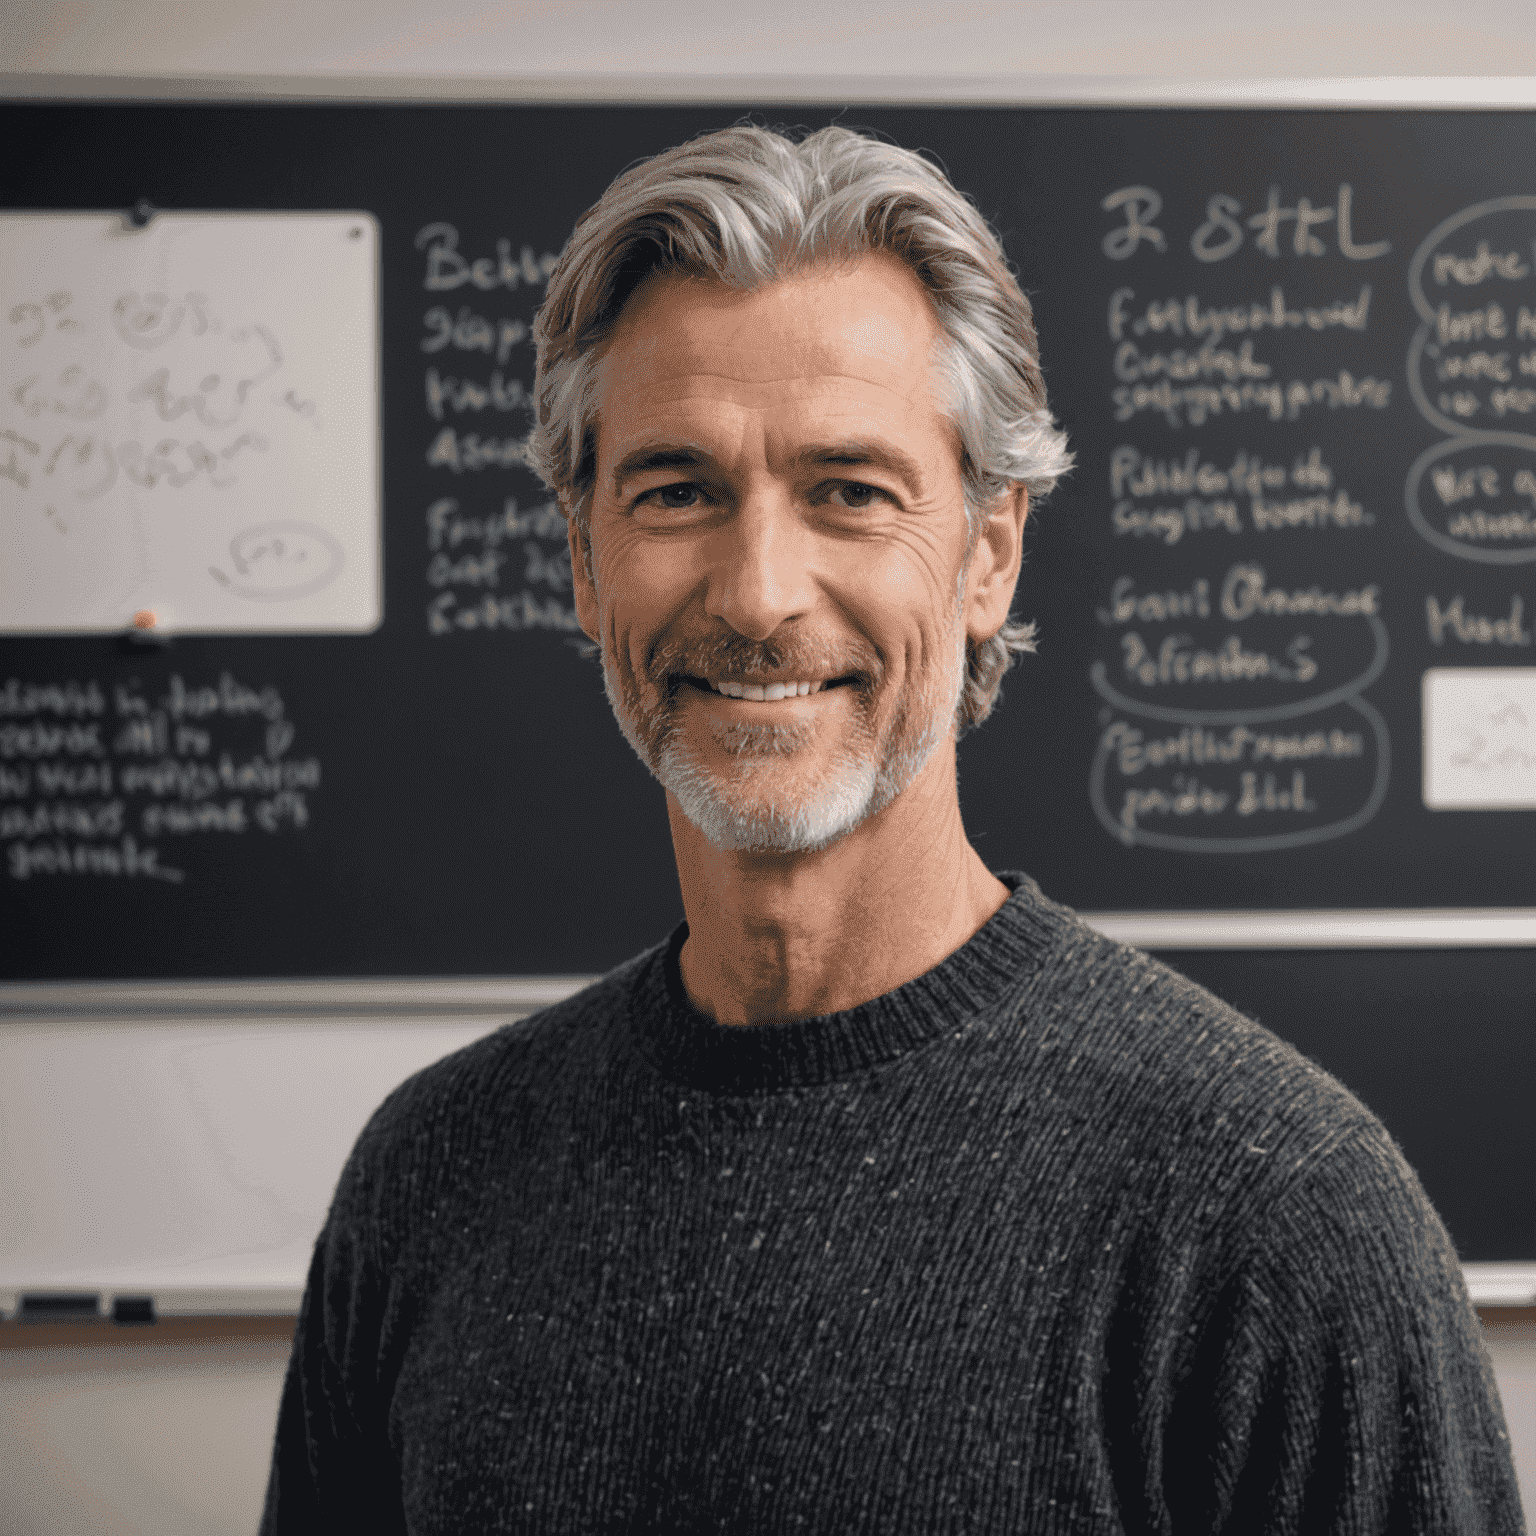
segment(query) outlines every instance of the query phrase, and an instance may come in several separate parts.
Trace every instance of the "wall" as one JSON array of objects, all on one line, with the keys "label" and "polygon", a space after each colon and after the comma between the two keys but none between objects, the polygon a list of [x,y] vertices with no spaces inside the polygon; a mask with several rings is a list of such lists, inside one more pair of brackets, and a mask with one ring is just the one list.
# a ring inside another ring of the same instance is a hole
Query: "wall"
[{"label": "wall", "polygon": [[[1214,82],[1244,82],[1243,98],[1536,103],[1536,22],[1529,0],[1475,0],[1452,7],[1429,0],[1295,0],[1283,10],[1185,0],[1061,0],[1036,5],[977,0],[928,5],[779,0],[771,7],[651,0],[417,4],[410,0],[285,4],[32,3],[11,0],[0,36],[0,88],[9,93],[230,93],[290,90],[296,78],[324,79],[329,94],[494,94],[515,80],[522,95],[625,93],[634,74],[722,86],[776,78],[779,96],[936,96],[961,77],[1014,99],[1120,99],[1153,90],[1163,99],[1210,99]],[[98,1530],[171,1536],[251,1531],[256,1518],[287,1342],[282,1322],[174,1323],[131,1334],[106,1328],[10,1331],[0,1354],[0,1525],[19,1536],[66,1536]],[[1516,1447],[1530,1520],[1536,1526],[1536,1314],[1487,1313],[1484,1322]]]},{"label": "wall", "polygon": [[772,7],[704,0],[524,0],[517,4],[443,0],[427,8],[407,0],[339,0],[307,5],[234,0],[215,6],[116,0],[45,4],[11,0],[0,48],[0,71],[40,71],[68,75],[249,77],[318,74],[359,82],[402,77],[557,79],[562,76],[688,75],[717,81],[756,75],[861,77],[988,76],[1028,89],[1045,80],[1090,89],[1107,81],[1152,77],[1165,81],[1412,77],[1431,77],[1536,75],[1536,32],[1527,0],[1472,0],[1454,7],[1432,0],[1300,0],[1273,9],[1209,0],[953,0],[941,5],[879,0],[774,0]]}]

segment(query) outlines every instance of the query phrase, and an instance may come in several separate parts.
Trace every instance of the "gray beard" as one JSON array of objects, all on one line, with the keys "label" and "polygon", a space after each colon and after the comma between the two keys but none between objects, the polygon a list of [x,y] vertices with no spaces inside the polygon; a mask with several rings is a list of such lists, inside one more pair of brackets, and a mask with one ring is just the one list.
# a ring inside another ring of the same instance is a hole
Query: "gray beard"
[{"label": "gray beard", "polygon": [[654,771],[658,779],[674,796],[684,814],[714,848],[724,851],[803,853],[821,850],[848,832],[899,792],[900,785],[882,786],[882,775],[871,758],[840,755],[829,774],[796,804],[782,804],[767,796],[751,795],[751,767],[723,782],[721,776],[705,768],[675,739],[668,742]]},{"label": "gray beard", "polygon": [[[682,742],[674,718],[642,721],[639,700],[629,703],[604,650],[604,689],[624,737],[706,840],[718,850],[791,854],[821,851],[890,804],[920,773],[953,726],[966,671],[965,636],[958,622],[953,662],[935,697],[903,700],[882,751],[866,721],[860,719],[855,739],[835,758],[829,770],[793,803],[782,803],[763,791],[753,792],[758,765],[793,754],[811,739],[811,726],[729,724],[713,728],[716,742],[740,761],[739,769],[724,773],[706,768]],[[662,706],[669,717],[674,705]]]}]

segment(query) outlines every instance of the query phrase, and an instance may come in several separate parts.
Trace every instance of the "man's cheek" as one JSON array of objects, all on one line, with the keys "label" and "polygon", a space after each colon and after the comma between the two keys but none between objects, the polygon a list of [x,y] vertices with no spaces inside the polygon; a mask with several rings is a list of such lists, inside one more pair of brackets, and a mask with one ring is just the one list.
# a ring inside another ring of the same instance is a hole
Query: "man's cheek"
[{"label": "man's cheek", "polygon": [[602,644],[603,621],[601,607],[594,591],[581,573],[578,566],[573,565],[573,596],[578,622],[583,632],[593,641]]},{"label": "man's cheek", "polygon": [[662,684],[652,679],[647,664],[648,647],[645,635],[620,615],[612,615],[606,643],[628,697],[650,711],[660,702]]}]

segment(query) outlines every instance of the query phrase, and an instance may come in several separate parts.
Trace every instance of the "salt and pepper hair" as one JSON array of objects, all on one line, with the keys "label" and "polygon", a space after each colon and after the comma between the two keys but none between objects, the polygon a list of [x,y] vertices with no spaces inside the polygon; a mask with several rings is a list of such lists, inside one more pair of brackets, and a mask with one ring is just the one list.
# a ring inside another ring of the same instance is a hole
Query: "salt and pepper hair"
[{"label": "salt and pepper hair", "polygon": [[[646,276],[657,271],[709,277],[749,291],[817,265],[884,251],[905,262],[926,288],[946,341],[935,360],[946,406],[959,437],[970,549],[974,549],[986,513],[1011,487],[1022,486],[1038,501],[1072,463],[1064,437],[1048,410],[1030,305],[1009,268],[1000,242],[970,200],[956,190],[939,168],[918,154],[847,128],[831,127],[797,138],[786,132],[744,125],[710,133],[645,161],[622,173],[578,222],[553,274],[535,324],[537,423],[530,442],[530,462],[551,487],[567,517],[586,524],[596,472],[596,378],[602,351],[627,300]],[[1009,619],[994,637],[966,645],[966,675],[956,712],[957,730],[978,724],[991,712],[1003,673],[1018,653],[1035,649],[1035,625]]]}]

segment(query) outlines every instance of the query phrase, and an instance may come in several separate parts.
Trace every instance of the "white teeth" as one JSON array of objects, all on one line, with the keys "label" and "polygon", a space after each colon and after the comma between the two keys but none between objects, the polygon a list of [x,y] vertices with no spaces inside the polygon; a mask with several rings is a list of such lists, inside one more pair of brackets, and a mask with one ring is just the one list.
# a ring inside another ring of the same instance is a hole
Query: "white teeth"
[{"label": "white teeth", "polygon": [[824,681],[775,683],[765,685],[749,683],[745,684],[728,680],[710,680],[710,686],[722,695],[754,701],[777,701],[790,697],[803,697],[821,691],[826,685]]}]

